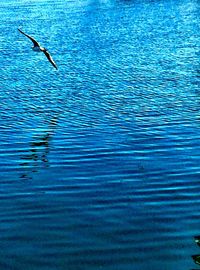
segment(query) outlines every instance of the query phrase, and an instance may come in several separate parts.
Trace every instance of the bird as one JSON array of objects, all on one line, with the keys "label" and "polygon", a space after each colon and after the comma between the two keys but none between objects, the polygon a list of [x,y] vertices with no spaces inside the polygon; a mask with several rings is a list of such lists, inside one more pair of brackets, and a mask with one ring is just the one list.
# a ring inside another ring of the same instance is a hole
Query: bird
[{"label": "bird", "polygon": [[54,67],[54,68],[58,69],[57,65],[56,64],[50,54],[47,50],[46,48],[40,46],[40,45],[34,38],[29,35],[25,33],[21,30],[18,27],[18,31],[22,34],[29,38],[33,43],[34,46],[32,48],[34,51],[39,52],[43,52],[49,61]]}]

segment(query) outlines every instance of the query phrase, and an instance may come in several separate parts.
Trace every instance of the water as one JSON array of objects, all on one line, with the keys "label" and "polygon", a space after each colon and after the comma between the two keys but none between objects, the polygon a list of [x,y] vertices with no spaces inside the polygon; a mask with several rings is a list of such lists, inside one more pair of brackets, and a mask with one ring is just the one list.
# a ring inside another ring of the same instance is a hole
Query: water
[{"label": "water", "polygon": [[[0,6],[0,55],[1,61],[0,84],[0,183],[0,269],[11,270],[25,269],[30,270],[97,270],[148,270],[192,269],[194,265],[190,255],[200,252],[193,240],[193,236],[200,233],[200,197],[199,193],[200,177],[200,112],[199,25],[199,0],[122,1],[118,0],[83,0],[77,1],[57,0],[2,0]],[[50,51],[60,70],[55,70],[43,54],[37,54],[31,50],[32,43],[18,32],[18,27],[35,38]]]}]

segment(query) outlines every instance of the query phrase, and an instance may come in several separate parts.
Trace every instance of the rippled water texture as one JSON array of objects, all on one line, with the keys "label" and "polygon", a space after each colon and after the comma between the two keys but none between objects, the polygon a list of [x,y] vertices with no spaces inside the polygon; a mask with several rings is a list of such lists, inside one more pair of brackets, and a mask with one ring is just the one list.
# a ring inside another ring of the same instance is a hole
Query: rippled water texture
[{"label": "rippled water texture", "polygon": [[[193,240],[193,236],[200,233],[200,86],[199,46],[200,4],[198,0],[160,0],[155,1],[89,0],[72,1],[68,0],[2,0],[0,4],[0,59],[1,63],[0,82],[0,269],[7,270],[158,270],[188,270],[195,267],[190,256],[199,252]],[[18,32],[17,27],[34,37],[49,50],[58,66],[58,71],[54,69],[42,53],[36,53],[31,50],[32,42]]]}]

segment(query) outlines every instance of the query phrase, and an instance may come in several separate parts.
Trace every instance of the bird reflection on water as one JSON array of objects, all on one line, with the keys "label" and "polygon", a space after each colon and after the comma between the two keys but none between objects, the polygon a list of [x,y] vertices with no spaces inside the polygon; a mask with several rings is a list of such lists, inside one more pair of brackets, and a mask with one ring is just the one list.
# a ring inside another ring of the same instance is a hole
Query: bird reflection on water
[{"label": "bird reflection on water", "polygon": [[39,168],[45,168],[49,167],[48,155],[50,150],[50,142],[55,132],[56,127],[58,119],[58,116],[54,116],[49,122],[48,128],[43,133],[33,137],[33,139],[30,143],[30,147],[28,149],[28,153],[21,156],[21,158],[22,162],[20,164],[23,170],[23,172],[20,176],[21,179],[26,180],[30,180],[33,178],[33,174],[38,172]]}]

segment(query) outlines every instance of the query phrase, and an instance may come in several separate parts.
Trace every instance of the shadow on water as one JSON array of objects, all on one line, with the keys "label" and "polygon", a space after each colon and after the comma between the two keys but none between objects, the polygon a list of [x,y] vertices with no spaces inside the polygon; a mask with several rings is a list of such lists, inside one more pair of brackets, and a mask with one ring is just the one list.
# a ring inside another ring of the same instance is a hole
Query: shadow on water
[{"label": "shadow on water", "polygon": [[48,156],[50,149],[50,143],[55,132],[56,127],[58,119],[58,114],[50,119],[47,129],[42,131],[41,133],[33,137],[33,139],[30,143],[30,147],[27,149],[27,153],[21,156],[22,163],[21,161],[20,165],[23,169],[23,173],[21,173],[20,178],[24,180],[28,180],[32,179],[34,173],[37,173],[40,168],[47,168],[49,167],[49,163]]}]

